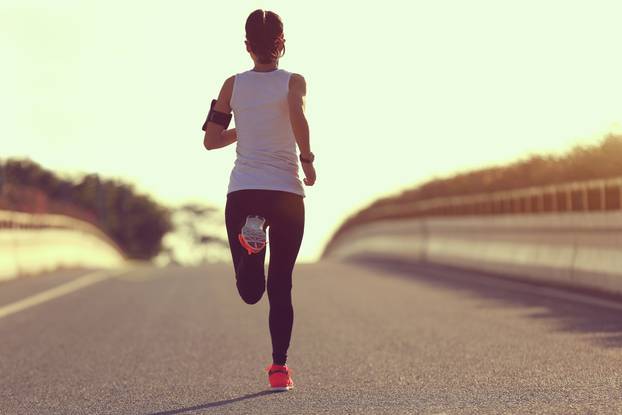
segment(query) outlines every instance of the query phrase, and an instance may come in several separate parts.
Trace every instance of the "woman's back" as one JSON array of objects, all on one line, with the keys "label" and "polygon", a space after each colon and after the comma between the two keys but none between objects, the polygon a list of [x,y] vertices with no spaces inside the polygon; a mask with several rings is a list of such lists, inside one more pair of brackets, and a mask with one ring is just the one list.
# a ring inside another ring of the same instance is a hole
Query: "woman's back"
[{"label": "woman's back", "polygon": [[228,192],[247,189],[279,190],[304,195],[304,191],[298,176],[298,164],[296,152],[296,141],[290,122],[288,104],[289,81],[292,73],[281,69],[267,72],[261,72],[250,70],[236,75],[230,102],[234,114],[237,133],[237,156],[230,180]]}]

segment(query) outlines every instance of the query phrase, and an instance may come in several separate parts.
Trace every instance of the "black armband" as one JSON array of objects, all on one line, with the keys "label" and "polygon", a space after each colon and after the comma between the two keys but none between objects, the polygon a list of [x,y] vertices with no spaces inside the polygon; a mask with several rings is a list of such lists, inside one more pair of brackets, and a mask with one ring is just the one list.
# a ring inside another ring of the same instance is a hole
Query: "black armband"
[{"label": "black armband", "polygon": [[227,129],[229,125],[232,118],[232,114],[229,114],[214,110],[214,107],[217,101],[217,100],[213,99],[211,103],[210,110],[201,130],[206,131],[208,121],[209,122],[213,122],[222,126]]}]

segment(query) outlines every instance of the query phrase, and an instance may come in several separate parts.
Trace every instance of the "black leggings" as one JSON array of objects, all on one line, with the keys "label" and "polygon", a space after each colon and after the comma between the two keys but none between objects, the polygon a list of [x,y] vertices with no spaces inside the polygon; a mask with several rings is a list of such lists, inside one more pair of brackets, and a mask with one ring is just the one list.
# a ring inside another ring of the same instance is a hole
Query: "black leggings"
[{"label": "black leggings", "polygon": [[266,281],[264,270],[265,249],[258,254],[249,255],[239,242],[238,235],[245,223],[247,215],[258,215],[266,218],[270,256],[270,261],[268,269],[267,288],[270,307],[269,318],[269,327],[272,341],[273,363],[282,365],[286,362],[293,324],[293,310],[291,297],[292,283],[292,273],[302,240],[304,228],[304,205],[302,196],[288,192],[268,190],[241,190],[228,193],[225,213],[226,225],[235,273],[237,289],[242,299],[249,304],[254,304],[260,300],[265,289]]}]

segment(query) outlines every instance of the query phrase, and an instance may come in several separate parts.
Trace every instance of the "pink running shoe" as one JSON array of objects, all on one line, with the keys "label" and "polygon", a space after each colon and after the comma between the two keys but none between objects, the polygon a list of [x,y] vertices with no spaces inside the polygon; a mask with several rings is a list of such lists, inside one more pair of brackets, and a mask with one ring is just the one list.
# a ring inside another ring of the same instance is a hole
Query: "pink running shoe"
[{"label": "pink running shoe", "polygon": [[272,391],[287,391],[292,389],[294,385],[291,376],[291,370],[285,365],[280,365],[272,364],[265,369],[268,371],[270,387]]},{"label": "pink running shoe", "polygon": [[242,246],[247,250],[248,254],[256,254],[262,251],[266,245],[266,234],[263,227],[265,223],[265,218],[254,215],[249,215],[246,219],[246,223],[242,228],[238,238]]}]

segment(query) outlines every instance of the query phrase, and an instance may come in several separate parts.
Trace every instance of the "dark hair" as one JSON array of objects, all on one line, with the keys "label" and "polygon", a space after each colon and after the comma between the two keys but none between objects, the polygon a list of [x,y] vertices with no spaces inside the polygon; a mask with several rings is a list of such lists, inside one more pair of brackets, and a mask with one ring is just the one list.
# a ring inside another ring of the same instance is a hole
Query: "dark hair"
[{"label": "dark hair", "polygon": [[280,17],[275,13],[271,11],[265,11],[261,9],[257,9],[250,14],[247,19],[245,24],[246,38],[253,53],[258,57],[259,63],[271,63],[275,61],[280,57],[284,55],[285,50],[283,30],[283,24]]}]

